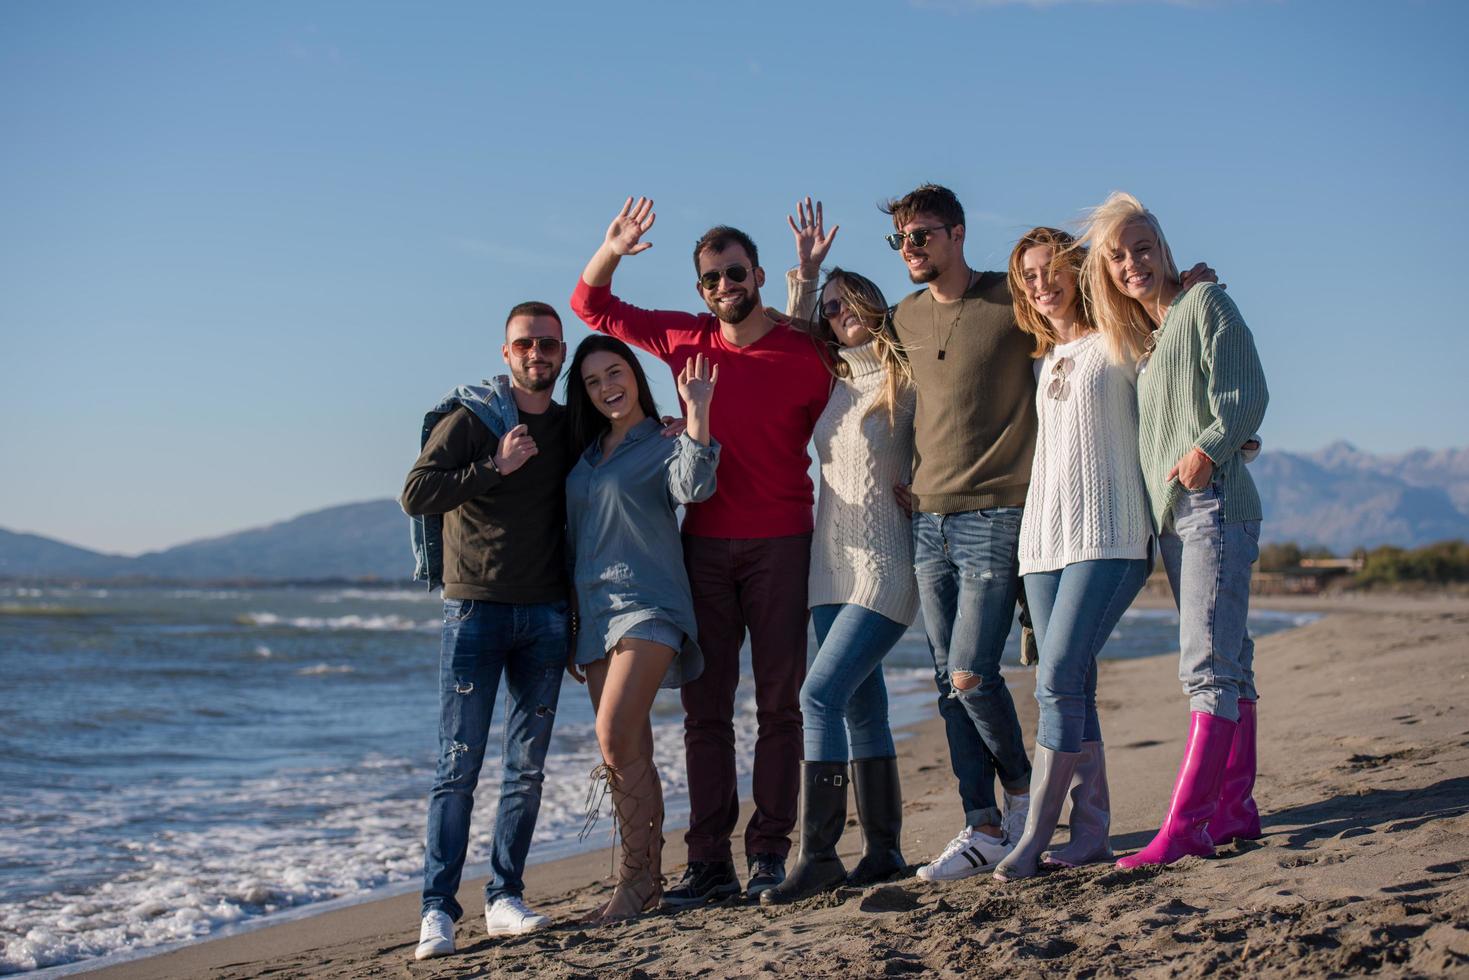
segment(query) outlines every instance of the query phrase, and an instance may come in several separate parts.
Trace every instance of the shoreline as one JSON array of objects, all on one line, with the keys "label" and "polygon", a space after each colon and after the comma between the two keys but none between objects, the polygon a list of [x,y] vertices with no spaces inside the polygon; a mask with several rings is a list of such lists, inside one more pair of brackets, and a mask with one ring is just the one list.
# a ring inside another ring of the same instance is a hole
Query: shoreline
[{"label": "shoreline", "polygon": [[[681,976],[690,968],[688,957],[721,951],[732,958],[724,964],[757,972],[754,963],[771,952],[750,958],[751,927],[795,917],[830,918],[851,905],[875,927],[894,912],[916,926],[933,914],[951,911],[958,892],[992,901],[1013,891],[1021,894],[1070,875],[1051,874],[1000,889],[983,877],[936,887],[908,879],[864,890],[846,889],[775,912],[744,905],[649,917],[624,926],[585,931],[563,923],[609,890],[610,848],[605,844],[527,867],[527,900],[557,920],[559,927],[536,935],[493,943],[483,938],[479,895],[483,879],[468,880],[460,891],[467,912],[459,927],[461,955],[414,963],[418,898],[416,882],[402,882],[399,894],[384,896],[381,890],[272,917],[177,947],[135,951],[122,960],[83,961],[25,974],[35,976],[150,977],[253,976],[268,969],[275,976],[328,977],[387,972],[443,977],[474,966],[493,964],[499,969],[525,969],[530,955],[543,967],[547,954],[564,969],[552,975],[579,976],[574,951],[590,944],[616,947],[634,934],[657,937],[658,955],[644,968],[647,976]],[[1170,670],[1157,668],[1173,655],[1105,662],[1099,705],[1108,735],[1114,802],[1113,847],[1126,850],[1145,842],[1161,813],[1182,740],[1186,705]],[[1282,649],[1302,656],[1318,645],[1308,634],[1325,631],[1351,639],[1397,619],[1418,627],[1447,617],[1461,625],[1458,652],[1464,653],[1469,600],[1440,596],[1362,596],[1321,598],[1293,597],[1253,598],[1252,607],[1329,614],[1313,623],[1262,638],[1257,662],[1262,678],[1262,733],[1278,718],[1265,712],[1280,681],[1277,668],[1292,676],[1302,669],[1279,663]],[[956,829],[956,804],[941,725],[936,717],[908,726],[899,747],[905,792],[904,854],[915,864],[937,852]],[[1136,682],[1157,692],[1157,711],[1118,702],[1118,694]],[[1177,868],[1191,873],[1227,862],[1190,859],[1164,872],[1133,872],[1128,877],[1173,877]],[[1034,733],[1035,705],[1027,690],[1014,691],[1024,731]],[[670,833],[664,865],[676,872],[685,859],[681,833]],[[1262,734],[1262,812],[1273,809],[1270,776]],[[854,860],[861,840],[850,821],[840,849],[844,860]],[[1469,865],[1469,837],[1460,837],[1457,853],[1439,855],[1451,865],[1456,856]],[[1462,908],[1469,893],[1461,867],[1455,890]],[[780,972],[794,967],[799,957],[765,960]],[[1095,867],[1074,872],[1083,882],[1108,873]],[[1141,599],[1137,608],[1165,608],[1167,600]],[[1452,690],[1469,694],[1462,667]],[[1268,849],[1253,843],[1241,846],[1246,853]],[[1267,815],[1267,842],[1275,835]],[[692,950],[675,948],[693,938]],[[1146,730],[1158,737],[1131,737]],[[736,866],[743,866],[736,839]]]}]

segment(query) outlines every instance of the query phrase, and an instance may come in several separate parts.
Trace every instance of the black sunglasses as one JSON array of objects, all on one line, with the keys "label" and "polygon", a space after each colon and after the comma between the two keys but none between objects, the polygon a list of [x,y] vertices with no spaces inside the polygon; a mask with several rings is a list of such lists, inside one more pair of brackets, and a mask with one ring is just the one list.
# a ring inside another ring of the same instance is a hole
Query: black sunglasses
[{"label": "black sunglasses", "polygon": [[929,228],[918,228],[908,232],[897,232],[884,236],[887,242],[893,250],[901,250],[905,239],[909,241],[916,248],[923,248],[931,236],[938,231],[949,231],[953,226],[947,224]]},{"label": "black sunglasses", "polygon": [[742,265],[732,265],[722,270],[712,270],[702,273],[698,278],[698,283],[704,290],[713,290],[718,286],[722,278],[727,278],[732,282],[737,284],[745,282],[750,270]]},{"label": "black sunglasses", "polygon": [[541,355],[551,355],[557,353],[562,349],[563,341],[558,338],[547,336],[530,338],[522,337],[510,341],[509,346],[517,355],[526,356],[534,347]]},{"label": "black sunglasses", "polygon": [[827,320],[833,320],[838,317],[844,304],[843,300],[835,299],[823,303],[820,310],[822,317]]}]

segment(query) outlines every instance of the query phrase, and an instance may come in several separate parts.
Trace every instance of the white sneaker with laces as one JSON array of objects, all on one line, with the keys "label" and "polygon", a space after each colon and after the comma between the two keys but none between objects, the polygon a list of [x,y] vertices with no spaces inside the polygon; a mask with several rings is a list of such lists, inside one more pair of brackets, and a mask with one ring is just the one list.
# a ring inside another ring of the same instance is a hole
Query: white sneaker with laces
[{"label": "white sneaker with laces", "polygon": [[536,913],[518,896],[505,895],[498,898],[486,910],[485,914],[487,934],[491,936],[520,935],[546,929],[551,923],[549,917]]},{"label": "white sneaker with laces", "polygon": [[1004,812],[1001,825],[1006,841],[1012,844],[1018,843],[1024,832],[1030,806],[1030,796],[1028,792],[1013,795],[1008,791],[1003,791]]},{"label": "white sneaker with laces", "polygon": [[938,858],[917,870],[917,877],[929,881],[947,881],[958,880],[990,871],[1013,850],[1014,845],[980,832],[967,826],[959,835],[950,842]]},{"label": "white sneaker with laces", "polygon": [[420,960],[453,954],[455,950],[453,920],[443,910],[431,910],[422,916],[419,943],[415,951],[415,959]]}]

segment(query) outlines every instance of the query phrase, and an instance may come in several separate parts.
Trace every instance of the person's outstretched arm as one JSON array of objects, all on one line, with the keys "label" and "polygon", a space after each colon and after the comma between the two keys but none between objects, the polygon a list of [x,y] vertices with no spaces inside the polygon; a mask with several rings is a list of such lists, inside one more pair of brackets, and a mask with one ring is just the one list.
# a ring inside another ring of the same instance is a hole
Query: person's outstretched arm
[{"label": "person's outstretched arm", "polygon": [[572,311],[592,330],[609,334],[662,357],[671,349],[666,334],[672,328],[690,329],[697,326],[697,317],[690,314],[672,311],[645,310],[622,301],[613,295],[610,287],[613,275],[623,257],[638,254],[653,246],[642,238],[652,227],[656,219],[652,199],[629,198],[607,229],[604,240],[588,262],[571,298]]}]

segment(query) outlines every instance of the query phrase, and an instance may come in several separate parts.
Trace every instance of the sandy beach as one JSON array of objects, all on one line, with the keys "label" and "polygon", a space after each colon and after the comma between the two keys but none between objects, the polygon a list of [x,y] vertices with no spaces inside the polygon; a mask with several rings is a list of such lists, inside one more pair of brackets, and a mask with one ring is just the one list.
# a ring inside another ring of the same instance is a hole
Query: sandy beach
[{"label": "sandy beach", "polygon": [[[845,889],[776,911],[738,902],[588,931],[573,922],[610,890],[611,848],[528,869],[526,899],[563,924],[537,935],[493,942],[483,937],[481,881],[465,882],[458,956],[415,963],[418,895],[411,894],[346,908],[82,974],[108,978],[302,978],[528,976],[555,978],[972,975],[1321,976],[1378,972],[1396,976],[1469,975],[1469,598],[1350,596],[1269,601],[1274,607],[1325,612],[1319,622],[1260,640],[1256,663],[1260,689],[1260,776],[1256,791],[1266,832],[1264,840],[1223,847],[1213,859],[1188,858],[1169,868],[1123,872],[1109,865],[1047,873],[1004,886],[984,876],[941,886],[908,879],[863,889]],[[1121,852],[1146,844],[1163,812],[1186,732],[1187,710],[1170,656],[1104,663],[1099,695],[1112,783],[1114,848]],[[937,854],[963,821],[937,716],[898,744],[905,791],[904,853],[915,864]],[[1012,684],[1028,736],[1036,724],[1029,672]],[[676,878],[684,859],[681,834],[671,830],[663,864]],[[854,860],[861,840],[851,815],[842,854]]]}]

